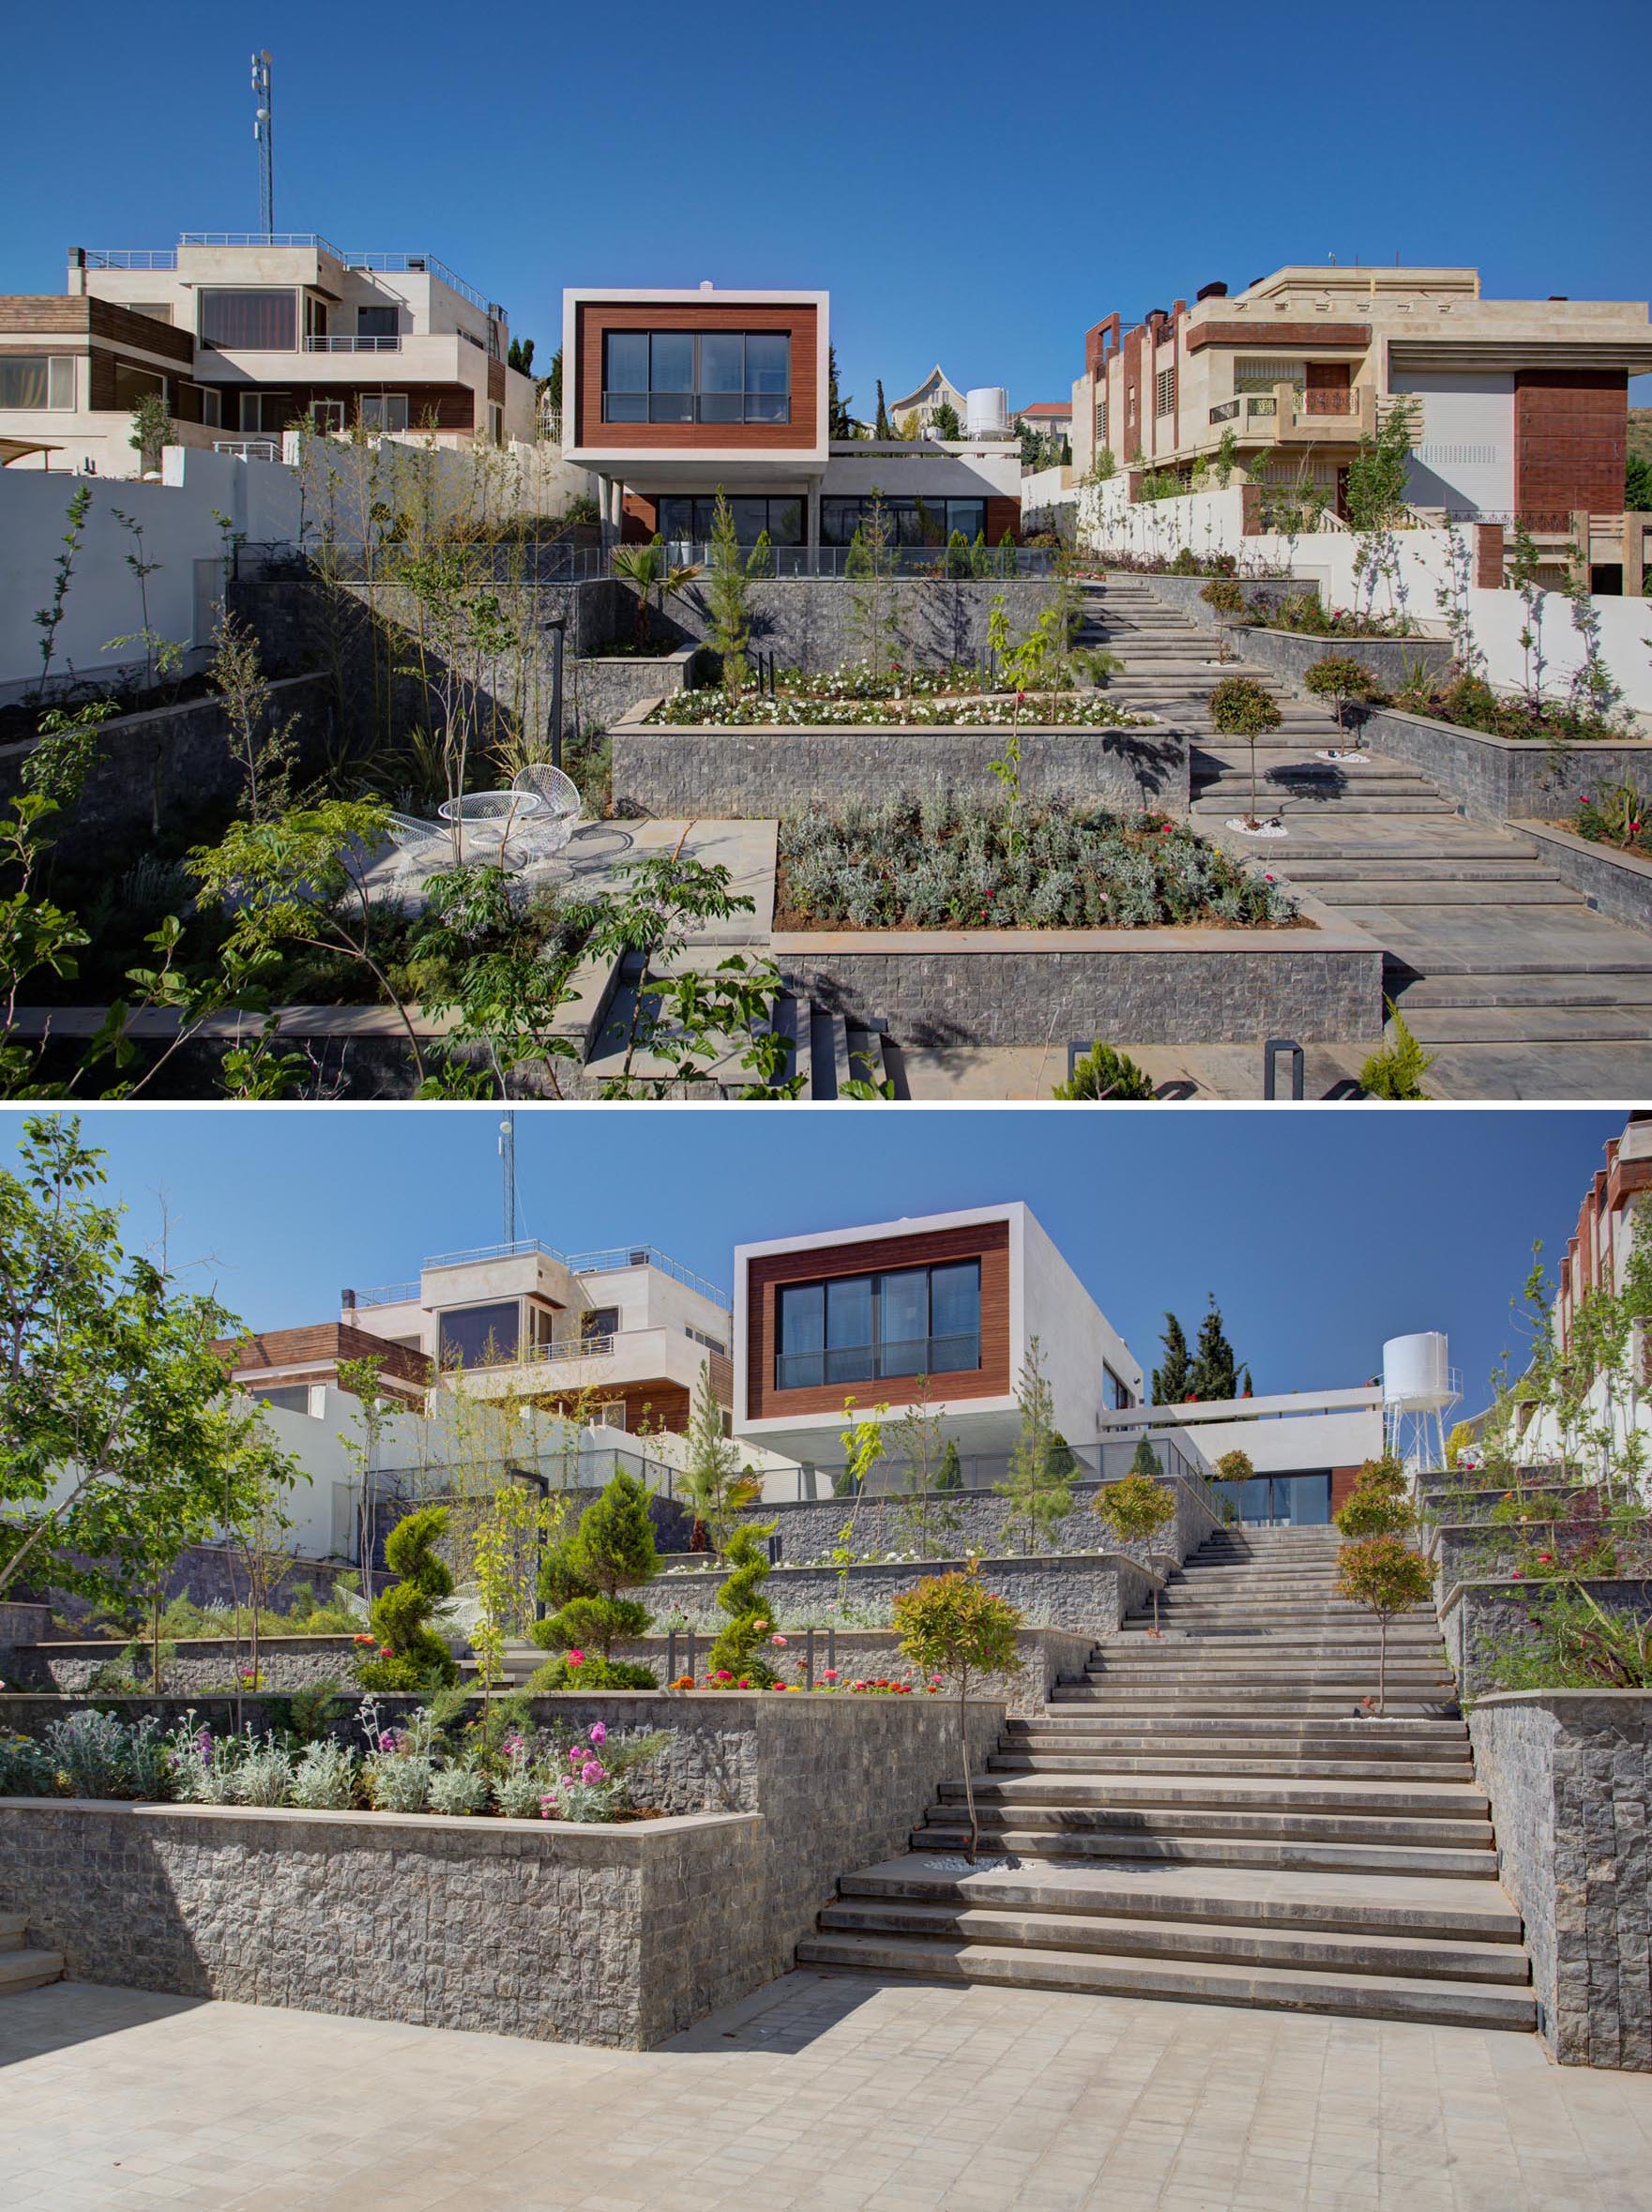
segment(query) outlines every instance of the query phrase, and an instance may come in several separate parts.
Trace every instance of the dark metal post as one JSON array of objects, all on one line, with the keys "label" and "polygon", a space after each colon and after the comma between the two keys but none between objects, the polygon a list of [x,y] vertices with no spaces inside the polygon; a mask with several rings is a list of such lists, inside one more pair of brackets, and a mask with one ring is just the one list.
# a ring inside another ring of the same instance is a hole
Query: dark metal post
[{"label": "dark metal post", "polygon": [[565,611],[557,610],[547,618],[553,643],[553,673],[550,735],[552,766],[561,769],[562,765],[563,703],[563,669],[565,635],[567,616]]},{"label": "dark metal post", "polygon": [[835,1626],[828,1626],[826,1659],[828,1671],[836,1671],[836,1661],[835,1642],[836,1632]]},{"label": "dark metal post", "polygon": [[675,1659],[677,1631],[674,1629],[668,1631],[668,1644],[666,1659],[667,1689],[674,1685],[677,1677]]},{"label": "dark metal post", "polygon": [[1302,1046],[1294,1040],[1279,1038],[1266,1039],[1265,1050],[1265,1099],[1271,1100],[1277,1098],[1278,1058],[1281,1053],[1290,1054],[1291,1098],[1302,1100],[1305,1095],[1305,1055]]},{"label": "dark metal post", "polygon": [[687,1632],[687,1655],[685,1671],[691,1679],[696,1675],[696,1633],[691,1629]]},{"label": "dark metal post", "polygon": [[805,1688],[811,1691],[814,1686],[814,1648],[815,1629],[811,1627],[807,1630],[806,1639],[805,1672],[806,1675]]}]

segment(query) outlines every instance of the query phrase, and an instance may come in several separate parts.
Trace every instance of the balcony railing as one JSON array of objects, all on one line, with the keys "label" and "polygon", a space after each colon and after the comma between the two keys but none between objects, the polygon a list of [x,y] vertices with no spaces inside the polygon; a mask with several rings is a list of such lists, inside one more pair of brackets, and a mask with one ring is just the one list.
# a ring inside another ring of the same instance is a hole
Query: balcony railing
[{"label": "balcony railing", "polygon": [[345,259],[340,250],[321,235],[311,233],[230,233],[182,232],[177,242],[183,247],[244,249],[253,248],[313,249],[341,262]]},{"label": "balcony railing", "polygon": [[[636,1266],[651,1266],[696,1293],[724,1311],[733,1311],[729,1294],[655,1248],[635,1245],[568,1255],[537,1238],[520,1240],[426,1258],[423,1265],[427,1271],[459,1266],[505,1258],[545,1256],[577,1276],[603,1273]],[[355,1294],[356,1308],[417,1302],[421,1294],[420,1280],[380,1286]]]},{"label": "balcony railing", "polygon": [[755,424],[785,424],[791,421],[791,396],[769,393],[609,393],[602,394],[602,418],[604,425],[664,424],[704,424],[735,429]]},{"label": "balcony railing", "polygon": [[493,303],[437,258],[427,253],[370,251],[364,252],[350,251],[339,255],[346,267],[382,273],[422,273],[433,276],[486,314],[502,317],[504,311],[496,303]]},{"label": "balcony railing", "polygon": [[245,460],[257,459],[262,461],[280,462],[282,458],[282,439],[278,435],[235,437],[214,440],[213,450]]},{"label": "balcony railing", "polygon": [[[1110,1436],[1084,1446],[1068,1447],[1067,1463],[1050,1465],[1050,1477],[1074,1483],[1112,1483],[1130,1473],[1144,1438],[1162,1478],[1187,1481],[1220,1519],[1226,1517],[1222,1509],[1223,1486],[1213,1482],[1208,1462],[1197,1445],[1173,1428],[1156,1430],[1145,1424],[1142,1430]],[[824,1500],[849,1493],[845,1468],[816,1465],[801,1467],[794,1473],[770,1470],[765,1477],[765,1497],[770,1502]],[[955,1480],[948,1462],[944,1486],[937,1480],[938,1467],[930,1473],[929,1491],[991,1492],[1008,1477],[1012,1454],[1008,1451],[958,1455]],[[921,1475],[904,1461],[884,1460],[866,1481],[862,1495],[919,1495],[926,1489]]]},{"label": "balcony railing", "polygon": [[337,335],[313,334],[305,336],[304,351],[311,352],[355,354],[398,353],[402,348],[402,335],[398,333]]},{"label": "balcony railing", "polygon": [[978,1371],[980,1364],[980,1339],[978,1331],[922,1339],[778,1355],[776,1358],[776,1389],[783,1390],[922,1375],[937,1377]]},{"label": "balcony railing", "polygon": [[95,269],[151,271],[176,270],[176,249],[137,250],[111,249],[82,249],[83,267]]},{"label": "balcony railing", "polygon": [[1324,388],[1310,386],[1300,396],[1300,411],[1311,415],[1347,416],[1357,412],[1356,396],[1350,387]]}]

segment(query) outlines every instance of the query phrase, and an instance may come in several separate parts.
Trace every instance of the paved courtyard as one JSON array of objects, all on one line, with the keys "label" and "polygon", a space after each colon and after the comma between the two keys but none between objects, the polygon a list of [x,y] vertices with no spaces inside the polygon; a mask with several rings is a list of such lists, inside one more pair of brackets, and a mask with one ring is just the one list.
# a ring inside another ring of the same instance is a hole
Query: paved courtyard
[{"label": "paved courtyard", "polygon": [[1477,2207],[1488,2212],[1617,2212],[1652,2206],[1652,2077],[1553,2068],[1534,2038],[1076,1995],[932,1987],[797,1972],[650,2054],[630,2054],[64,1984],[0,2001],[0,2202],[11,2212],[137,2205],[304,2212],[417,2212],[424,2207],[570,2212],[1070,2212],[1161,2207]]}]

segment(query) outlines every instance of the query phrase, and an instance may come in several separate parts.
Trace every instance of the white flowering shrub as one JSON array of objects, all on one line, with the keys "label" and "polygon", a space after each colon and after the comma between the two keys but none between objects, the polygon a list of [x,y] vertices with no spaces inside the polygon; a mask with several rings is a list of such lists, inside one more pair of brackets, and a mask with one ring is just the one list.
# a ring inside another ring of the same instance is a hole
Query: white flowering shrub
[{"label": "white flowering shrub", "polygon": [[337,1811],[349,1809],[355,1801],[357,1760],[352,1748],[327,1738],[308,1745],[297,1760],[293,1775],[291,1801],[296,1806],[311,1811]]}]

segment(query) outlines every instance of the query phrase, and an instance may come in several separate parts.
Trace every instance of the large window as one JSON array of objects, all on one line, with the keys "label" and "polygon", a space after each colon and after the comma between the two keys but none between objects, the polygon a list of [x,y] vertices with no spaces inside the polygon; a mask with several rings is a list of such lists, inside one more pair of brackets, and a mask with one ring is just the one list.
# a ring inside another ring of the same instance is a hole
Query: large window
[{"label": "large window", "polygon": [[[804,543],[804,501],[799,497],[735,496],[727,499],[738,543],[751,547],[765,530],[772,545],[796,547]],[[709,544],[714,527],[716,498],[674,496],[661,498],[659,508],[660,535],[669,542]]]},{"label": "large window", "polygon": [[[986,506],[984,499],[932,498],[884,498],[882,502],[890,544],[919,547],[942,547],[955,531],[970,542],[985,534]],[[822,541],[827,546],[849,546],[875,504],[869,498],[826,498],[822,501]]]},{"label": "large window", "polygon": [[204,343],[213,347],[292,351],[296,347],[296,295],[292,289],[250,290],[208,289],[200,293],[200,336]]},{"label": "large window", "polygon": [[75,359],[74,356],[14,355],[0,356],[0,408],[73,410],[75,403]]},{"label": "large window", "polygon": [[165,403],[167,396],[166,380],[160,373],[118,358],[114,363],[114,377],[115,408],[124,411],[135,409],[145,398],[158,397]]},{"label": "large window", "polygon": [[405,432],[408,426],[408,397],[404,394],[362,394],[359,400],[360,427],[368,431],[384,432]]},{"label": "large window", "polygon": [[514,1362],[519,1355],[519,1309],[515,1300],[443,1311],[440,1317],[440,1363],[443,1369],[488,1367]]},{"label": "large window", "polygon": [[781,1287],[779,1294],[775,1383],[779,1389],[825,1386],[880,1379],[975,1371],[980,1366],[980,1263],[974,1260]]},{"label": "large window", "polygon": [[284,393],[243,393],[239,397],[239,429],[244,433],[279,435],[295,417],[292,398]]},{"label": "large window", "polygon": [[1136,1402],[1129,1388],[1109,1365],[1103,1362],[1103,1403],[1107,1411],[1128,1410]]},{"label": "large window", "polygon": [[783,423],[791,420],[790,387],[791,339],[784,333],[609,331],[603,339],[603,420],[617,423]]}]

